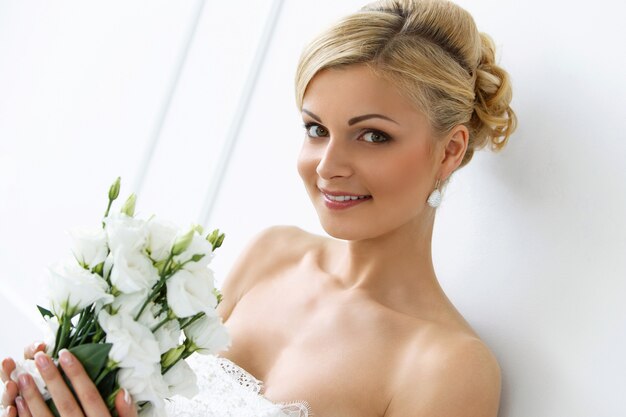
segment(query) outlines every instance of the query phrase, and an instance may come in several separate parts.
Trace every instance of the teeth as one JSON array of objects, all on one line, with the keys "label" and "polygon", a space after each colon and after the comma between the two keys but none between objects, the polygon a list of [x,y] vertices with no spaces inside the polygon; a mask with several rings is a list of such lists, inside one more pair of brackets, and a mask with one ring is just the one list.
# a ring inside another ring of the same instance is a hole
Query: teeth
[{"label": "teeth", "polygon": [[338,196],[326,195],[327,198],[332,201],[342,202],[345,201],[361,199],[364,199],[369,196]]}]

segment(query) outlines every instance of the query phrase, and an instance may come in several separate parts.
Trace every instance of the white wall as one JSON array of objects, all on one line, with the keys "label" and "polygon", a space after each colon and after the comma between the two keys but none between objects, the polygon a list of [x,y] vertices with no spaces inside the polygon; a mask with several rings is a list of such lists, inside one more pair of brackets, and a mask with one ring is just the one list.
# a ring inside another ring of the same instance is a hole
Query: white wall
[{"label": "white wall", "polygon": [[[512,75],[519,129],[501,154],[481,153],[452,179],[437,217],[434,240],[434,256],[438,274],[450,297],[495,351],[503,367],[504,385],[501,417],[547,416],[626,416],[626,358],[626,303],[620,302],[626,291],[626,168],[626,135],[620,125],[626,114],[626,55],[622,44],[626,34],[621,18],[626,8],[617,2],[465,0],[458,2],[473,14],[480,29],[492,35],[498,45],[500,62]],[[142,179],[143,163],[152,143],[156,143],[139,196],[138,212],[158,214],[182,224],[202,219],[203,200],[231,125],[272,2],[268,0],[219,7],[215,2],[110,2],[99,8],[69,1],[34,5],[13,1],[0,1],[0,266],[0,314],[3,329],[24,327],[23,333],[0,336],[0,353],[15,353],[40,332],[30,320],[39,270],[68,252],[63,229],[97,223],[105,202],[106,186],[118,175],[122,175],[124,196]],[[264,61],[209,225],[222,228],[228,236],[213,265],[221,278],[250,235],[273,223],[293,224],[322,233],[296,172],[295,161],[302,137],[301,122],[294,105],[292,80],[297,57],[306,40],[335,18],[356,8],[363,2],[354,0],[306,2],[285,0]],[[281,190],[279,203],[273,190]]]}]

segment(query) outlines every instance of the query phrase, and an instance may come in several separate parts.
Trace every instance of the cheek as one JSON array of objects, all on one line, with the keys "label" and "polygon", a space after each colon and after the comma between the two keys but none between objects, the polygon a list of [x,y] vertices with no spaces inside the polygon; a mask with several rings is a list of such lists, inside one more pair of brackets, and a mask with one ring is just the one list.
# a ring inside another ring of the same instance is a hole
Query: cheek
[{"label": "cheek", "polygon": [[399,152],[394,158],[389,160],[383,170],[381,166],[378,172],[378,176],[380,184],[379,191],[393,200],[410,202],[421,201],[421,197],[426,193],[430,186],[431,179],[432,163],[430,153],[426,147],[422,147],[415,149],[408,149],[403,152]]},{"label": "cheek", "polygon": [[297,169],[300,176],[305,183],[306,186],[307,180],[315,173],[317,165],[314,156],[305,143],[301,149],[297,161]]}]

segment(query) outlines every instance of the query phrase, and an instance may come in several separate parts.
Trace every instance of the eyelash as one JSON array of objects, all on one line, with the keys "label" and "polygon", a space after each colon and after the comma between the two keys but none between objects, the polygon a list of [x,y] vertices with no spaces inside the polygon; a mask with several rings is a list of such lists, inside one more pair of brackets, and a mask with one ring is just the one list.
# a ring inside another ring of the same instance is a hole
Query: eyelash
[{"label": "eyelash", "polygon": [[[368,143],[381,144],[389,142],[392,138],[387,134],[381,131],[374,129],[365,129],[359,136],[359,138],[363,137],[365,134],[372,133],[384,138],[384,140],[376,142],[372,141],[364,141]],[[303,125],[306,132],[306,135],[310,138],[315,138],[319,137],[310,135],[309,130],[313,127],[317,126],[323,129],[328,132],[326,128],[317,123],[310,122]]]}]

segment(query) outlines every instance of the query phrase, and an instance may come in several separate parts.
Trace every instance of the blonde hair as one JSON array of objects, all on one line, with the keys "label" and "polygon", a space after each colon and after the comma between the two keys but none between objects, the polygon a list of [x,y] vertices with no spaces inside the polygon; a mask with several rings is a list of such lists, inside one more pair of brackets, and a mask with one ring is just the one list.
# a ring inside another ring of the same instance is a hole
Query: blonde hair
[{"label": "blonde hair", "polygon": [[465,124],[470,132],[468,148],[460,166],[467,164],[476,150],[490,144],[495,151],[502,148],[516,127],[517,119],[510,105],[512,93],[509,75],[495,63],[495,47],[490,37],[478,31],[470,14],[456,4],[442,0],[380,0],[364,7],[359,11],[344,18],[321,34],[304,49],[296,73],[296,101],[300,110],[307,86],[316,73],[323,69],[354,64],[367,64],[378,74],[391,80],[427,115],[436,133],[443,134],[459,124]]}]

